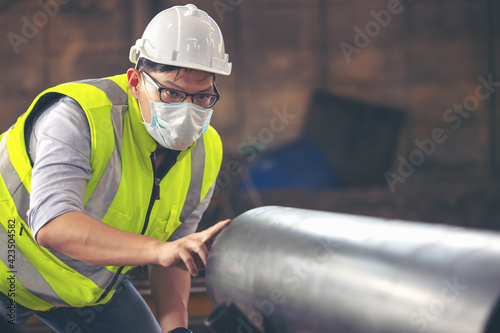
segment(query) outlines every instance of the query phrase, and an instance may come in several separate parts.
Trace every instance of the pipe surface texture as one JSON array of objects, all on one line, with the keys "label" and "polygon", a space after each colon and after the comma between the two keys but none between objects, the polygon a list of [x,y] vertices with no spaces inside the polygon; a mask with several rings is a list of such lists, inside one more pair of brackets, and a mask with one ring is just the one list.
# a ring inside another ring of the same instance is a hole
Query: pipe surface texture
[{"label": "pipe surface texture", "polygon": [[[238,216],[217,238],[210,251],[206,271],[207,290],[212,304],[217,305],[230,300],[258,327],[267,333],[273,332],[384,333],[444,333],[499,333],[500,255],[500,234],[455,227],[281,207],[260,207]],[[236,327],[234,332],[251,333],[247,327]]]}]

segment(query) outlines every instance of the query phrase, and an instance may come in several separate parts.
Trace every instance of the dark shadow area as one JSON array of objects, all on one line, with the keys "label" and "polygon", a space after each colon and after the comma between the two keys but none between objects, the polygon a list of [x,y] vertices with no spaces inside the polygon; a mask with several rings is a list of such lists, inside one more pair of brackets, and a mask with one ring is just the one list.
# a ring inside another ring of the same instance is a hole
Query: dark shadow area
[{"label": "dark shadow area", "polygon": [[499,299],[490,317],[486,326],[485,333],[496,333],[500,332],[500,299]]}]

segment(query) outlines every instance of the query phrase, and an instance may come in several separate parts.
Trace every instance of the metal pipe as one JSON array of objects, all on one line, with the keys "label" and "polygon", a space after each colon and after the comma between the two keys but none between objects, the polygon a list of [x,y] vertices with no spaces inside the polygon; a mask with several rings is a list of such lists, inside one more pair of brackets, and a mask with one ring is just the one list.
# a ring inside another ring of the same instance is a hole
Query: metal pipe
[{"label": "metal pipe", "polygon": [[[498,327],[500,312],[497,306],[500,293],[500,234],[454,227],[281,207],[260,207],[238,216],[218,237],[210,250],[206,271],[207,290],[212,303],[216,306],[230,299],[259,329],[267,333],[276,332],[285,333],[290,332],[411,333],[415,332],[494,333],[491,327]],[[234,332],[250,332],[241,327]]]}]

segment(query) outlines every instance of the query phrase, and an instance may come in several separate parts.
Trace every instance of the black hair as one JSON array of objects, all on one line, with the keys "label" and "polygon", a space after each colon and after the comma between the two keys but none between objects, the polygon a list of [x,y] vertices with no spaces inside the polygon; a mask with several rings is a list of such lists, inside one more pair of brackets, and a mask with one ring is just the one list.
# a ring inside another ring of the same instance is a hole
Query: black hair
[{"label": "black hair", "polygon": [[[174,81],[177,79],[181,71],[189,72],[193,69],[187,68],[162,64],[154,62],[143,57],[140,57],[136,65],[136,70],[143,71],[147,73],[154,72],[158,72],[165,73],[170,72],[177,71]],[[207,76],[203,79],[205,79],[211,75],[212,75],[214,82],[215,80],[215,74],[207,72]]]}]

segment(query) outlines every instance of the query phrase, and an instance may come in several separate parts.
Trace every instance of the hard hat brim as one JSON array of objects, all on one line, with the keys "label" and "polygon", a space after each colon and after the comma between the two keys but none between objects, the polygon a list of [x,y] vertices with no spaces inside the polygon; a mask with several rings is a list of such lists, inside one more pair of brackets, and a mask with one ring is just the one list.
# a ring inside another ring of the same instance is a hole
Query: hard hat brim
[{"label": "hard hat brim", "polygon": [[173,66],[198,70],[227,76],[231,74],[232,68],[232,63],[227,61],[228,56],[226,53],[226,59],[212,58],[212,63],[216,63],[216,67],[205,66],[200,64],[196,64],[191,62],[184,62],[176,60],[162,59],[157,59],[157,58],[148,56],[146,51],[143,47],[136,45],[131,47],[129,58],[130,61],[135,64],[139,61],[140,58],[144,58],[156,63]]}]

